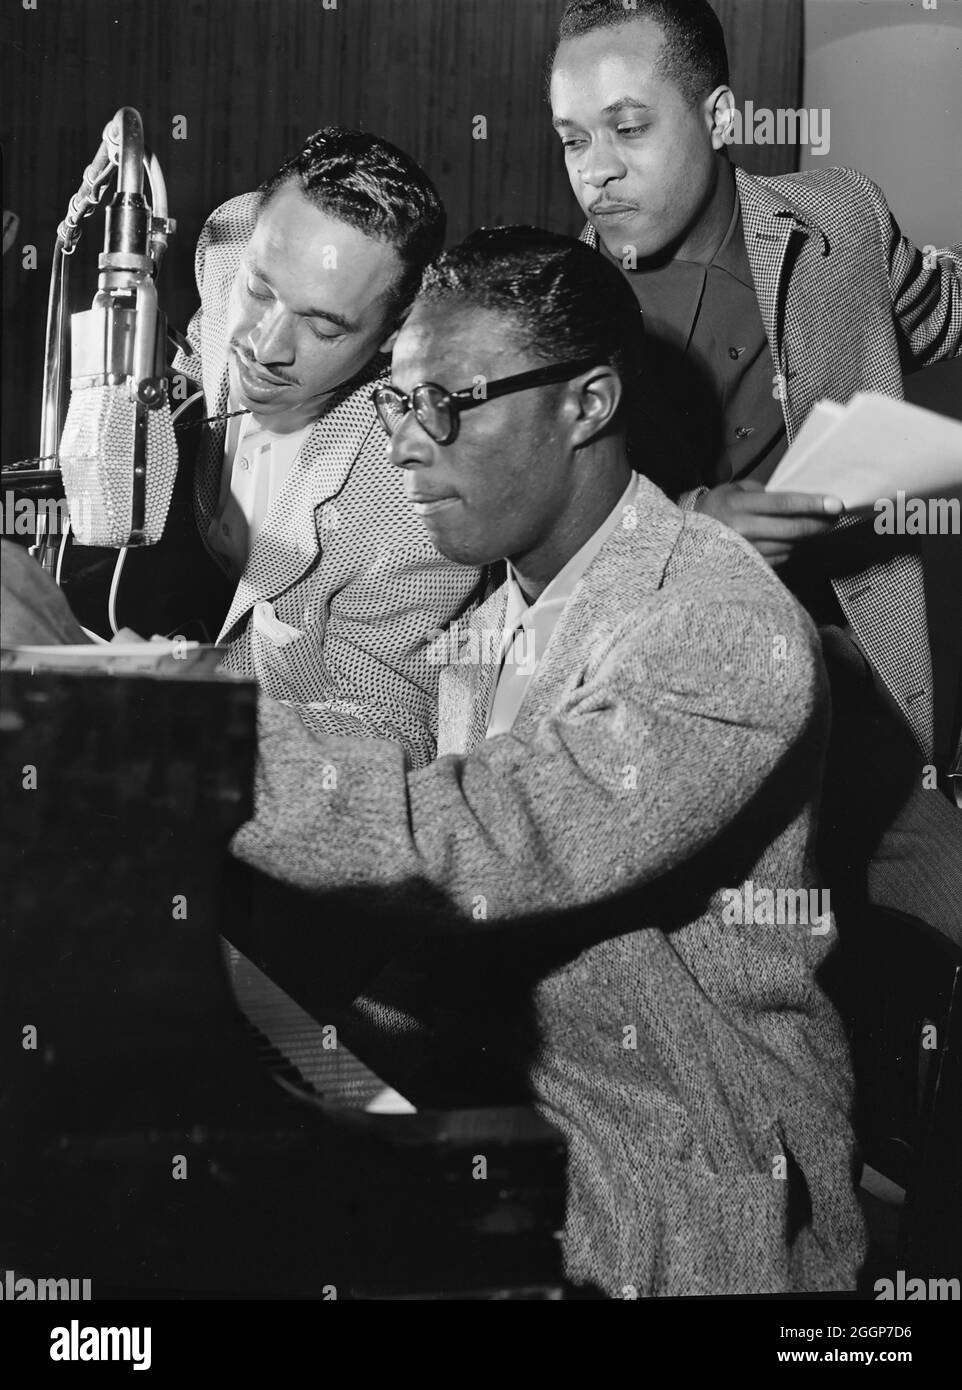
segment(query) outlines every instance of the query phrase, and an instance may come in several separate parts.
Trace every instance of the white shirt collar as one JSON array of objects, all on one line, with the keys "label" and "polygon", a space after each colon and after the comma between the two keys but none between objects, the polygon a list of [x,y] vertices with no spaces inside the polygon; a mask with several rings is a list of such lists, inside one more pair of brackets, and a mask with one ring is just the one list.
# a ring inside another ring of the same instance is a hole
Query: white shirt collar
[{"label": "white shirt collar", "polygon": [[539,662],[543,657],[561,617],[588,568],[608,539],[621,525],[630,524],[629,515],[638,489],[638,475],[633,473],[624,492],[603,522],[553,579],[533,605],[527,604],[512,566],[508,565],[506,611],[499,652],[500,667],[488,711],[487,738],[510,732]]},{"label": "white shirt collar", "polygon": [[555,622],[567,604],[580,580],[609,537],[623,522],[627,508],[632,505],[638,486],[638,474],[633,472],[623,493],[604,521],[555,576],[533,604],[528,604],[511,563],[507,561],[507,594],[502,655],[518,625],[529,627],[537,615],[549,611],[556,613]]}]

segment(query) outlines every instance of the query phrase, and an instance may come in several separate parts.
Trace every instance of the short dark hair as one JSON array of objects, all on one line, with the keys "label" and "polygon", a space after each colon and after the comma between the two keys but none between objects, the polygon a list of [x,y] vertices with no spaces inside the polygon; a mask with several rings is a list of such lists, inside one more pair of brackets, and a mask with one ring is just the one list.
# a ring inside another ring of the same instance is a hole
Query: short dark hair
[{"label": "short dark hair", "polygon": [[553,65],[560,43],[599,29],[615,27],[645,18],[657,24],[665,35],[660,64],[661,75],[678,87],[691,105],[696,105],[718,86],[729,84],[729,61],[723,29],[717,16],[706,0],[632,0],[629,5],[622,0],[569,0],[560,21],[558,33],[549,68]]},{"label": "short dark hair", "polygon": [[592,358],[615,369],[625,387],[617,423],[626,425],[632,404],[638,401],[644,364],[644,333],[640,309],[633,292],[619,269],[596,251],[575,239],[535,227],[512,226],[481,229],[444,254],[426,270],[417,303],[458,302],[501,313],[515,324],[518,346],[549,363]]},{"label": "short dark hair", "polygon": [[316,207],[373,238],[392,243],[403,265],[403,272],[391,295],[391,312],[399,318],[415,296],[425,265],[437,256],[443,246],[446,228],[446,213],[435,186],[411,156],[374,134],[332,126],[313,133],[298,152],[260,185],[261,208],[283,187],[293,182]]}]

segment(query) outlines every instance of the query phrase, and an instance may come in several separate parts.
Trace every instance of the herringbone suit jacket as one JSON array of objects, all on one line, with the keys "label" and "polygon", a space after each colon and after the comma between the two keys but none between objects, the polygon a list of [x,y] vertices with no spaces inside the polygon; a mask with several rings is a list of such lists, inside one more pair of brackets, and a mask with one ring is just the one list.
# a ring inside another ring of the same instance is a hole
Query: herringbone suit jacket
[{"label": "herringbone suit jacket", "polygon": [[[755,177],[736,169],[746,248],[772,357],[773,387],[780,395],[788,440],[792,440],[819,398],[846,403],[858,391],[875,391],[902,398],[904,373],[962,353],[962,246],[925,255],[902,235],[878,186],[858,171],[836,168],[774,177]],[[839,604],[861,646],[902,711],[925,757],[931,757],[933,742],[933,681],[919,549],[900,541],[888,558],[832,579]],[[597,247],[597,235],[589,223],[581,239]]]}]

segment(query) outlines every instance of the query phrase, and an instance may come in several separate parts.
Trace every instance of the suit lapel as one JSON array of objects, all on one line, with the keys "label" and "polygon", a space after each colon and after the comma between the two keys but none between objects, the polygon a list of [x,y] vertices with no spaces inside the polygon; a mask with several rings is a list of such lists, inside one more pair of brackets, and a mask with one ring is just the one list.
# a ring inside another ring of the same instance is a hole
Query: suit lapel
[{"label": "suit lapel", "polygon": [[[824,256],[831,250],[823,231],[802,208],[771,187],[771,181],[755,178],[736,168],[736,182],[741,208],[745,245],[752,272],[757,300],[771,351],[775,371],[787,388],[787,376],[793,372],[791,360],[786,358],[785,335],[785,317],[788,310],[788,284],[797,246],[792,244],[800,238],[814,237],[821,243]],[[805,371],[792,388],[781,392],[781,402],[788,440],[792,440],[806,417],[813,401],[806,390],[806,380],[812,376],[811,366],[824,333],[831,332],[828,307],[818,306],[818,313],[825,313],[825,321],[811,343],[806,343],[805,324],[796,320],[789,324],[789,336],[799,360],[805,364]]]},{"label": "suit lapel", "polygon": [[[380,372],[374,364],[359,383],[356,378],[348,388],[343,389],[306,438],[282,492],[274,499],[269,517],[250,554],[222,630],[222,637],[248,613],[258,601],[273,599],[293,586],[317,563],[322,549],[318,532],[325,526],[325,515],[317,516],[318,510],[341,491],[354,464],[373,432],[380,429],[366,396]],[[332,529],[337,523],[336,513],[329,518]]]},{"label": "suit lapel", "polygon": [[222,570],[229,572],[229,562],[208,546],[208,532],[217,508],[223,465],[227,423],[226,416],[229,398],[229,379],[226,366],[214,400],[207,407],[211,420],[203,426],[203,434],[194,475],[194,515],[198,530],[206,548]]},{"label": "suit lapel", "polygon": [[684,525],[684,514],[649,480],[640,476],[634,504],[638,517],[645,519],[634,529],[619,527],[606,541],[577,585],[554,630],[546,651],[540,656],[515,721],[514,731],[522,738],[542,718],[559,708],[582,683],[588,653],[602,649],[632,611],[637,609],[662,586],[669,561]]},{"label": "suit lapel", "polygon": [[[775,373],[782,375],[784,368],[783,315],[784,303],[784,276],[787,258],[792,238],[801,232],[792,209],[762,184],[736,169],[736,184],[740,202],[745,246],[754,281],[756,296],[771,352]],[[783,394],[781,402],[789,442],[794,434],[793,422]]]}]

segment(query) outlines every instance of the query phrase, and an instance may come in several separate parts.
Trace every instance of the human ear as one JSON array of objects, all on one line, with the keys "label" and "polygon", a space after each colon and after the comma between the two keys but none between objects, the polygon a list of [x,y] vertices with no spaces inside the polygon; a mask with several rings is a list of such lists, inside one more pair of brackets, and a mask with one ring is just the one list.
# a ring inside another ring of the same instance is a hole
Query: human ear
[{"label": "human ear", "polygon": [[573,447],[580,447],[592,441],[613,421],[622,397],[622,383],[616,371],[608,365],[600,365],[574,379],[569,385],[569,395],[566,401],[566,412],[569,417],[570,440]]},{"label": "human ear", "polygon": [[734,125],[737,114],[735,107],[735,99],[730,87],[720,86],[713,91],[703,104],[704,117],[713,149],[719,150],[732,143],[734,136]]}]

